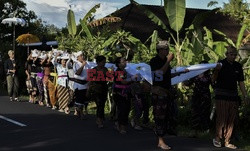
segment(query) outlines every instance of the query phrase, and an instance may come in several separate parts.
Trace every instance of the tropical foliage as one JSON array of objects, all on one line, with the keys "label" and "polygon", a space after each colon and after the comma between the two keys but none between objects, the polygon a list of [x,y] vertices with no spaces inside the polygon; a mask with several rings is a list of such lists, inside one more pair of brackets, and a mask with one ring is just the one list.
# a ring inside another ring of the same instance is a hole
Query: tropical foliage
[{"label": "tropical foliage", "polygon": [[107,25],[113,23],[121,21],[120,17],[106,17],[96,20],[91,20],[93,15],[100,6],[100,4],[96,4],[80,21],[80,28],[77,28],[75,21],[74,12],[71,10],[68,11],[68,34],[62,34],[57,37],[59,44],[59,49],[67,50],[72,52],[73,51],[77,51],[81,50],[85,52],[87,59],[92,60],[94,59],[96,55],[103,55],[107,57],[111,61],[118,56],[124,56],[128,58],[130,55],[135,56],[133,61],[137,62],[142,61],[147,61],[151,58],[149,49],[138,39],[136,38],[130,33],[123,30],[111,31]]}]

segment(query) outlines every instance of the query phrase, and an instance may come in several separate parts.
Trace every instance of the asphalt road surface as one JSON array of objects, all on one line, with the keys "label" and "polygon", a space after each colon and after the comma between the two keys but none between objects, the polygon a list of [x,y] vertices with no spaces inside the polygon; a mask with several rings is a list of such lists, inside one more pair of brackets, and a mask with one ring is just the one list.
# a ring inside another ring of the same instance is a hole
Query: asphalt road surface
[{"label": "asphalt road surface", "polygon": [[[11,151],[15,150],[19,151],[23,150],[32,151],[160,151],[157,147],[157,140],[152,130],[136,131],[130,128],[128,129],[128,133],[124,135],[117,132],[113,127],[113,122],[108,120],[105,121],[105,127],[102,129],[98,129],[95,123],[95,116],[89,115],[87,120],[80,120],[72,114],[68,115],[61,113],[50,108],[42,107],[36,104],[31,104],[27,102],[10,102],[7,96],[0,96],[0,151]],[[167,143],[171,146],[173,151],[209,151],[218,150],[223,151],[229,149],[223,148],[219,149],[214,147],[213,146],[211,141],[202,140],[198,139],[172,136],[166,136]],[[13,120],[20,123],[13,123],[6,120]]]}]

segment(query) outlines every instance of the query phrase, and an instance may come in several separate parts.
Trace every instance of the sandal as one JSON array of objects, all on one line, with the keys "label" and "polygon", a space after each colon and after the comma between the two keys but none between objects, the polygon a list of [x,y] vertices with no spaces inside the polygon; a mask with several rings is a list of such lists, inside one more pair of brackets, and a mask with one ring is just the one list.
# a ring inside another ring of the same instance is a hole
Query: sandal
[{"label": "sandal", "polygon": [[220,148],[221,146],[221,142],[220,141],[216,141],[216,139],[213,139],[213,145],[216,147]]},{"label": "sandal", "polygon": [[234,145],[229,143],[225,143],[225,147],[228,148],[232,149],[236,149],[238,148]]},{"label": "sandal", "polygon": [[158,143],[158,147],[163,150],[171,150],[171,147],[167,145],[159,145]]}]

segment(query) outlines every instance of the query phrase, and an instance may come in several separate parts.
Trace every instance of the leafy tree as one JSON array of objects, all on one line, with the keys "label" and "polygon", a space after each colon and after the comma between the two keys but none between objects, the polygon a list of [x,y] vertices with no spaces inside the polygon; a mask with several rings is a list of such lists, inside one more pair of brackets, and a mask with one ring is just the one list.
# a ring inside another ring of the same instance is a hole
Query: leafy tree
[{"label": "leafy tree", "polygon": [[250,5],[246,0],[244,3],[244,0],[229,0],[229,2],[228,3],[224,3],[223,7],[220,11],[227,15],[228,15],[235,19],[242,24],[248,24],[246,25],[250,26]]}]

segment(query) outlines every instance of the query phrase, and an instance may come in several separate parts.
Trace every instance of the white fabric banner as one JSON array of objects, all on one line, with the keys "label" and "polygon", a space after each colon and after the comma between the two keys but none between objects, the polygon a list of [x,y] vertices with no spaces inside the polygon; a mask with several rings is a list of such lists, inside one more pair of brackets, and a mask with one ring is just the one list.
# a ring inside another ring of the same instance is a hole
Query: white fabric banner
[{"label": "white fabric banner", "polygon": [[[152,85],[153,83],[152,79],[151,68],[148,64],[144,63],[137,63],[139,64],[131,63],[127,63],[127,64],[126,68],[125,68],[128,73],[133,76],[137,74],[140,76],[141,76],[141,78],[146,80],[147,81]],[[115,71],[117,68],[115,64],[111,63],[106,63],[105,66],[107,68],[113,69]],[[92,69],[93,68],[97,66],[98,65],[94,62],[88,62],[88,63]]]},{"label": "white fabric banner", "polygon": [[184,81],[194,77],[208,70],[216,67],[217,63],[212,63],[214,64],[200,64],[184,67],[178,67],[176,68],[171,70],[171,73],[175,73],[182,72],[186,69],[190,70],[189,71],[189,72],[181,74],[180,76],[173,77],[171,80],[171,84],[174,85],[176,84]]}]

